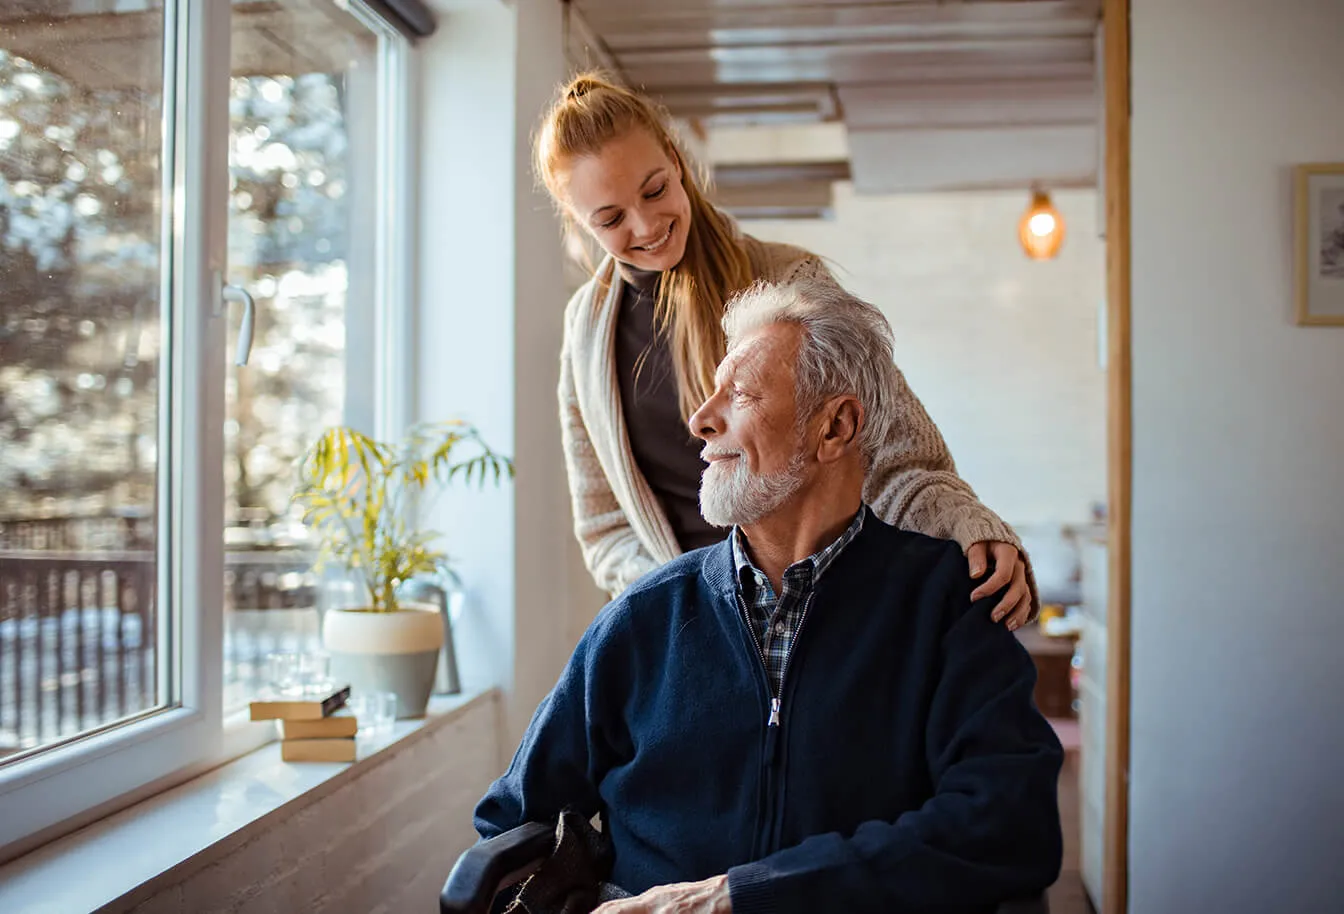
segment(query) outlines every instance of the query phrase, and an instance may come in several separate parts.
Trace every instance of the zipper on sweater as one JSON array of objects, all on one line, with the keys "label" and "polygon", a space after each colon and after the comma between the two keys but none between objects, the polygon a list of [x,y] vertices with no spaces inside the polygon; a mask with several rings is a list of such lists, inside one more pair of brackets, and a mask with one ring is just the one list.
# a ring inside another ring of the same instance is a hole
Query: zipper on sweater
[{"label": "zipper on sweater", "polygon": [[[782,698],[787,694],[788,675],[794,655],[798,648],[814,597],[814,590],[806,598],[790,648],[784,662],[780,678],[779,696],[772,702],[772,717],[776,723],[772,729],[776,735],[776,743],[780,742],[781,724],[779,720],[782,709]],[[771,853],[780,848],[785,794],[785,779],[783,771],[779,771],[771,780],[771,788],[775,794],[771,801],[772,815],[767,853]]]},{"label": "zipper on sweater", "polygon": [[763,647],[751,621],[745,602],[740,593],[737,597],[739,609],[756,650],[771,696],[767,721],[765,749],[762,766],[766,769],[766,794],[769,799],[766,811],[765,846],[756,845],[761,854],[773,853],[778,847],[782,818],[780,811],[783,789],[782,779],[776,769],[782,725],[782,700],[790,667],[814,599],[815,590],[806,598],[790,648],[781,671],[779,692],[769,678]]},{"label": "zipper on sweater", "polygon": [[768,675],[768,670],[762,644],[752,624],[745,601],[739,592],[737,596],[738,607],[757,654],[770,696],[765,748],[762,764],[766,767],[773,767],[777,749],[781,702]]},{"label": "zipper on sweater", "polygon": [[739,591],[736,597],[740,614],[760,664],[760,673],[765,682],[770,698],[770,712],[767,719],[765,744],[762,760],[763,775],[761,801],[753,843],[752,859],[768,854],[765,848],[767,837],[774,832],[774,800],[776,792],[774,781],[774,758],[776,751],[779,727],[778,720],[779,700],[768,675],[763,648],[751,622],[745,601]]},{"label": "zipper on sweater", "polygon": [[[782,701],[787,681],[787,676],[814,598],[814,592],[810,592],[806,598],[790,648],[781,671],[780,684],[778,691],[767,676],[767,683],[771,696],[767,723],[765,765],[773,766],[777,758],[781,724]],[[739,593],[738,602],[743,618],[750,634],[763,670],[768,669],[762,645],[752,623],[744,601]]]}]

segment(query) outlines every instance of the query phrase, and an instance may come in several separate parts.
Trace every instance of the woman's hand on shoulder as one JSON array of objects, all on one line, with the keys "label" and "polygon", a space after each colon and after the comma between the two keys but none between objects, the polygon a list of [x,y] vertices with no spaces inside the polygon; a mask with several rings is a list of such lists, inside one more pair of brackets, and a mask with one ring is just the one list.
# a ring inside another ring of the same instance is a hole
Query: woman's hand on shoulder
[{"label": "woman's hand on shoulder", "polygon": [[966,552],[972,579],[978,579],[991,569],[993,573],[973,590],[970,600],[975,601],[1003,591],[1001,598],[990,615],[994,622],[1006,621],[1009,630],[1013,631],[1025,624],[1030,616],[1032,599],[1026,576],[1026,564],[1018,548],[1010,543],[990,541],[974,543]]}]

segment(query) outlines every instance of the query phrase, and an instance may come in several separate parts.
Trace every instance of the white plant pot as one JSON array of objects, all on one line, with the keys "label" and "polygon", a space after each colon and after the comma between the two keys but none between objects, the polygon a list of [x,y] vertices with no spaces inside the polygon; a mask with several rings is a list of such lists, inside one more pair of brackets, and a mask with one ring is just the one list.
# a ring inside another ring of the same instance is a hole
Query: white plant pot
[{"label": "white plant pot", "polygon": [[423,718],[434,681],[436,667],[444,634],[439,609],[428,604],[402,603],[396,612],[375,612],[366,608],[326,610],[323,621],[323,643],[331,658],[331,673],[336,680],[350,683],[353,694],[372,691],[387,691],[397,694],[397,718]]}]

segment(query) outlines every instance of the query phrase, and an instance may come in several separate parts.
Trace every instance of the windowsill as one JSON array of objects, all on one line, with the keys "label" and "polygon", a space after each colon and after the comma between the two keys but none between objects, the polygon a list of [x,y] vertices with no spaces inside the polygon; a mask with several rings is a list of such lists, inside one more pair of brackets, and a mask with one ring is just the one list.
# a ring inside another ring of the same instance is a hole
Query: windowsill
[{"label": "windowsill", "polygon": [[0,867],[0,911],[53,912],[93,911],[119,899],[175,867],[189,862],[203,866],[250,839],[273,814],[291,815],[372,767],[383,764],[419,739],[456,719],[468,708],[493,698],[494,689],[432,698],[426,718],[397,722],[391,735],[359,739],[354,763],[281,762],[278,742],[273,742],[203,775],[128,808]]}]

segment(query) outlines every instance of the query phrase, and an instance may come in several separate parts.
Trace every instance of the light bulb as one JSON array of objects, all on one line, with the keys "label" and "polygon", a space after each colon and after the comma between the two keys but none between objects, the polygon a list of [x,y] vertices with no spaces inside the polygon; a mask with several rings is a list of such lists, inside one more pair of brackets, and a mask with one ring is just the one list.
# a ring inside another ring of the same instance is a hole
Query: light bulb
[{"label": "light bulb", "polygon": [[1047,192],[1034,188],[1031,203],[1019,222],[1019,239],[1024,251],[1031,259],[1042,260],[1054,258],[1063,242],[1064,229],[1063,220],[1051,202]]}]

